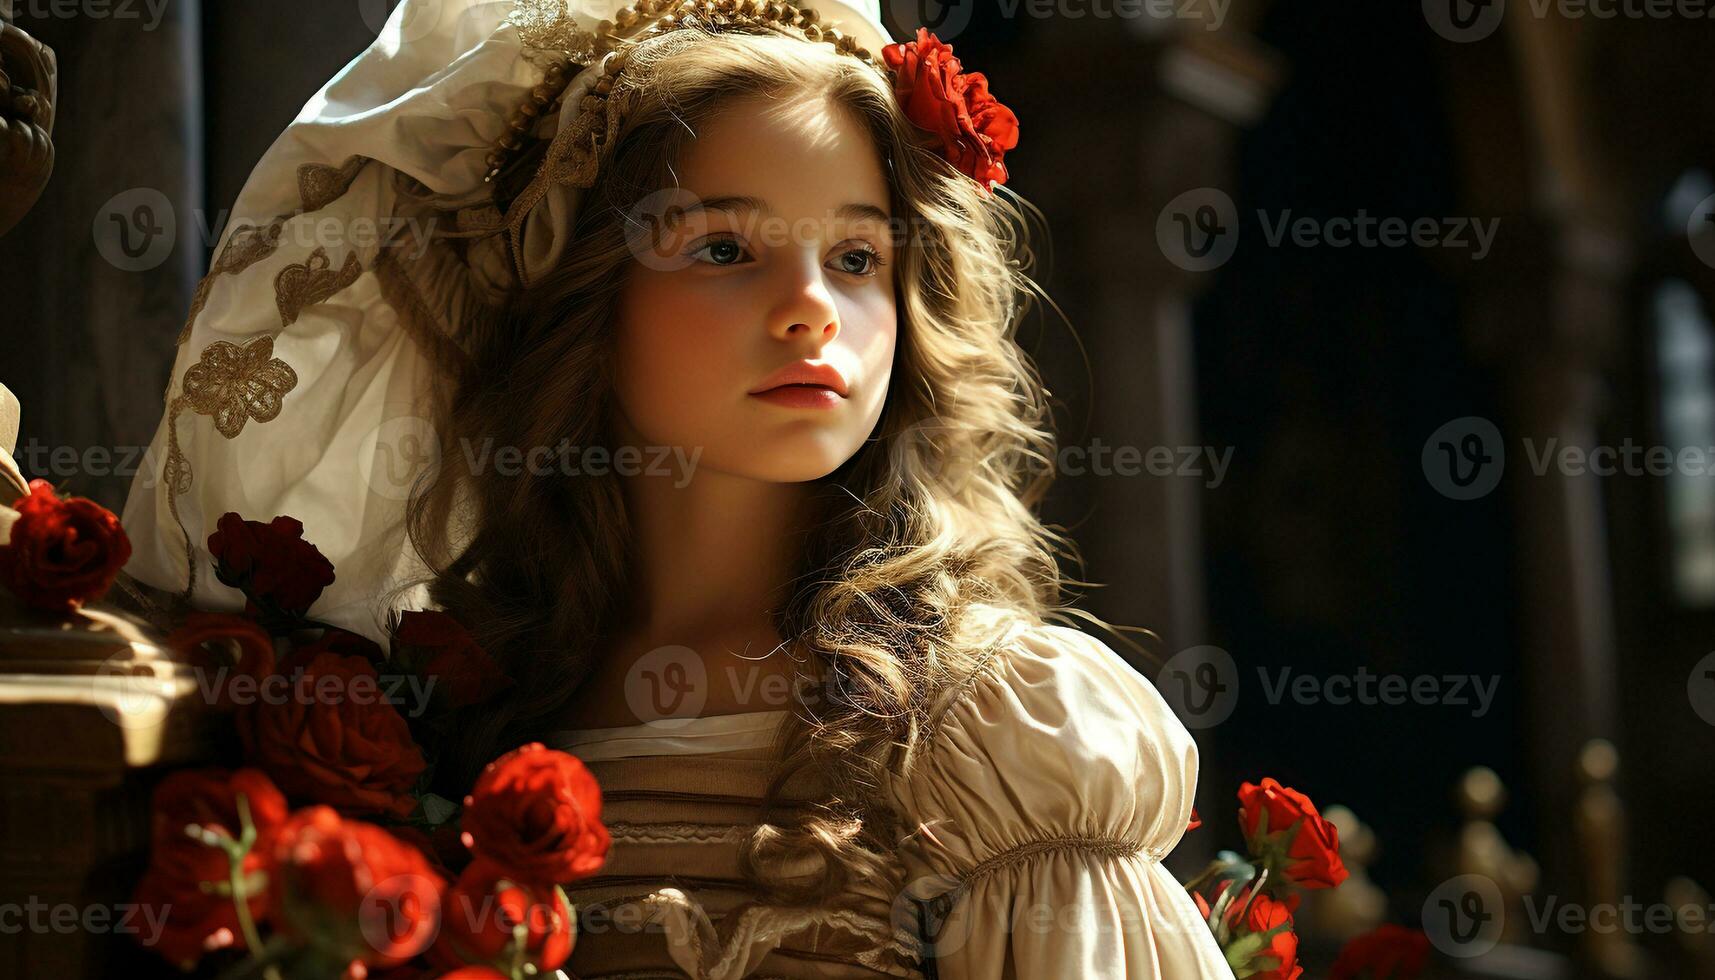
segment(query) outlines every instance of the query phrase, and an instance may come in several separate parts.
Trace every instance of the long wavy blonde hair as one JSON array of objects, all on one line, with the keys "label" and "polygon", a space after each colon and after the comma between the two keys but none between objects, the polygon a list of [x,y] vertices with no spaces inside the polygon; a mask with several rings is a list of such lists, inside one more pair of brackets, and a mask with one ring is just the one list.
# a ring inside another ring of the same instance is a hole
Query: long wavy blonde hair
[{"label": "long wavy blonde hair", "polygon": [[[632,259],[626,217],[634,202],[673,183],[673,162],[701,125],[743,97],[828,98],[863,123],[884,160],[896,223],[909,230],[895,261],[900,330],[892,381],[879,424],[854,458],[817,483],[818,519],[775,624],[819,696],[799,703],[758,828],[743,850],[744,875],[779,903],[818,903],[874,871],[897,829],[882,802],[885,780],[913,760],[939,703],[973,676],[986,652],[964,627],[968,610],[995,605],[1036,622],[1061,613],[1060,557],[1076,558],[1068,541],[1034,513],[1053,475],[1054,442],[1045,390],[1013,337],[1040,292],[1029,277],[1031,208],[1002,188],[992,199],[940,155],[936,138],[908,121],[884,76],[851,56],[763,29],[718,32],[687,19],[681,28],[634,47],[625,74],[638,89],[621,134],[582,203],[566,259],[547,280],[517,295],[494,321],[468,325],[471,365],[449,389],[439,426],[446,453],[466,438],[517,446],[606,445],[610,438],[612,355],[618,298]],[[432,570],[432,597],[465,624],[518,681],[507,696],[467,711],[439,758],[436,787],[459,799],[487,760],[543,733],[596,663],[629,580],[627,514],[617,477],[485,477],[448,465],[411,501],[411,537]],[[779,803],[789,778],[810,768],[828,794],[809,808]],[[809,854],[820,873],[771,876],[772,858]],[[475,519],[456,546],[446,530],[455,504],[474,506]]]}]

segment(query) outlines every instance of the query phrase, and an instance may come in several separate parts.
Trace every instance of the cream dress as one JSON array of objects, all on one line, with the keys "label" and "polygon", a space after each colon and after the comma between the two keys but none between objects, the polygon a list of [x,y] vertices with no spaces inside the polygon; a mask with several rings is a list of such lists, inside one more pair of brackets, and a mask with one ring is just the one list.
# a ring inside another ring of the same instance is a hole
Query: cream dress
[{"label": "cream dress", "polygon": [[[1229,980],[1233,975],[1187,894],[1160,862],[1181,838],[1190,814],[1198,766],[1197,746],[1154,688],[1101,641],[1068,627],[1012,624],[972,682],[954,694],[911,773],[897,776],[889,793],[907,828],[922,827],[892,854],[897,881],[854,890],[838,907],[801,910],[762,905],[746,887],[736,862],[741,836],[754,822],[772,764],[771,742],[787,711],[705,717],[667,729],[653,726],[556,732],[545,741],[584,759],[601,783],[613,846],[602,874],[567,887],[582,924],[567,974],[580,978],[938,977],[942,980],[1145,980]],[[920,962],[917,936],[934,935],[938,954]],[[814,800],[815,787],[797,784],[787,796]]]}]

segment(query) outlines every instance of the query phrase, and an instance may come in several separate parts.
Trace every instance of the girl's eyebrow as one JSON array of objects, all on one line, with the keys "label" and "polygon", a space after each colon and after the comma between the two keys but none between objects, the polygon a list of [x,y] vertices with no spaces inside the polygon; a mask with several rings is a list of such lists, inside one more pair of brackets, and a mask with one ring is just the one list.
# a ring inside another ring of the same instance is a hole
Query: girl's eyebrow
[{"label": "girl's eyebrow", "polygon": [[[717,210],[732,213],[736,217],[740,210],[760,211],[765,217],[774,215],[767,201],[758,197],[746,195],[726,195],[702,200],[680,209],[685,213],[703,210]],[[871,220],[887,223],[890,219],[886,210],[870,203],[848,203],[836,210],[835,217],[847,220]]]}]

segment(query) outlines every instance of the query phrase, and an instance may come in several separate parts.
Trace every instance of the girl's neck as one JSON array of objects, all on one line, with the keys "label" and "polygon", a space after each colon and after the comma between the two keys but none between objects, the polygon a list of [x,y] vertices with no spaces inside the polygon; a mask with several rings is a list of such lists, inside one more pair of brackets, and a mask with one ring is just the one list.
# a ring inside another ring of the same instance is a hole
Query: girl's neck
[{"label": "girl's neck", "polygon": [[771,611],[782,602],[802,551],[804,534],[811,519],[812,485],[758,480],[697,466],[688,476],[637,474],[622,478],[631,527],[633,575],[620,623],[622,632],[655,643],[681,643],[713,633],[752,630],[772,623]]}]

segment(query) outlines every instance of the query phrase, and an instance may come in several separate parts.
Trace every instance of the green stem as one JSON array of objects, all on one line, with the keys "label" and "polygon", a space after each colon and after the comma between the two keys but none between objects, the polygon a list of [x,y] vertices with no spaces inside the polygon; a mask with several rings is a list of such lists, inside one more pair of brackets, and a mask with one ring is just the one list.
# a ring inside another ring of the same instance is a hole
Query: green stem
[{"label": "green stem", "polygon": [[[239,926],[252,957],[260,957],[262,949],[262,942],[248,905],[248,894],[243,878],[243,863],[257,837],[257,831],[251,819],[246,795],[238,792],[236,802],[241,825],[241,838],[235,843],[227,843],[226,848],[229,858],[229,880]],[[277,968],[270,964],[264,968],[264,976],[269,980],[281,980]]]}]

